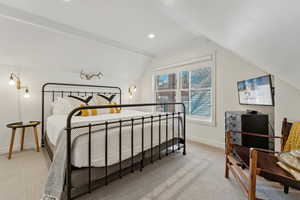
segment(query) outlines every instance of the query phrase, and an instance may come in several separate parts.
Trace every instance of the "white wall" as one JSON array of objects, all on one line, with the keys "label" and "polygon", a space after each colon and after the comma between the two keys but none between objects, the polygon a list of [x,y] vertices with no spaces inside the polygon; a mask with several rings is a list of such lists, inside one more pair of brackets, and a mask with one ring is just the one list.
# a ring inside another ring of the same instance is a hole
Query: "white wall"
[{"label": "white wall", "polygon": [[[0,101],[1,105],[0,124],[0,153],[7,152],[11,134],[5,124],[21,120],[41,120],[41,86],[46,82],[57,82],[80,83],[117,86],[122,87],[125,96],[127,95],[128,87],[136,83],[142,73],[149,58],[139,54],[98,42],[42,28],[28,24],[0,17],[1,34],[0,35],[0,91],[1,97]],[[22,83],[29,87],[31,95],[31,99],[24,99],[22,94],[14,88],[10,88],[8,81],[10,72],[20,73]],[[80,81],[79,74],[82,68],[88,72],[102,72],[104,75],[100,81]],[[31,147],[33,143],[32,134],[28,133],[25,139],[26,146]],[[17,133],[15,144],[15,149],[18,149],[19,141],[19,136]]]},{"label": "white wall", "polygon": [[[11,70],[11,68],[2,68],[1,66],[0,71],[0,80],[2,84],[0,84],[1,100],[1,109],[2,111],[0,117],[0,123],[1,121],[0,128],[1,133],[0,136],[0,152],[1,152],[5,149],[6,152],[8,145],[10,141],[10,137],[11,135],[5,125],[15,120],[19,120],[19,112],[18,108],[19,102],[17,96],[18,95],[16,90],[12,90],[9,88],[7,75]],[[5,74],[7,76],[4,78]]]},{"label": "white wall", "polygon": [[209,41],[203,43],[203,41],[193,40],[180,50],[174,51],[167,55],[163,55],[153,60],[149,67],[147,67],[140,81],[139,91],[140,90],[139,102],[149,102],[153,101],[152,86],[152,74],[155,69],[171,64],[203,56],[216,51],[216,126],[208,126],[195,122],[188,122],[187,127],[187,135],[188,139],[197,141],[220,147],[224,147],[224,115],[225,111],[245,110],[248,109],[257,110],[269,114],[271,123],[273,123],[274,113],[274,108],[265,106],[240,106],[238,100],[237,87],[236,85],[237,81],[251,78],[267,74],[255,66],[235,55],[231,52],[220,47]]},{"label": "white wall", "polygon": [[[18,47],[12,47],[9,52],[5,51],[8,46],[4,46],[0,47],[0,52],[5,52],[2,55],[1,61],[5,60],[5,64],[0,64],[0,92],[2,97],[0,101],[3,109],[0,118],[0,153],[7,152],[10,138],[10,133],[5,124],[20,120],[41,120],[41,87],[44,82],[62,82],[107,85],[121,86],[125,95],[124,102],[133,103],[128,98],[127,88],[135,83],[138,87],[137,94],[137,102],[152,102],[152,73],[156,68],[194,58],[200,57],[209,53],[216,52],[216,126],[212,127],[202,125],[196,122],[188,122],[188,138],[197,141],[220,147],[223,147],[224,141],[224,112],[228,110],[244,110],[249,109],[258,110],[270,114],[271,124],[274,117],[274,111],[273,107],[242,106],[238,104],[236,84],[237,80],[242,80],[267,74],[254,65],[247,62],[231,52],[208,41],[204,44],[202,40],[194,40],[187,44],[179,50],[172,50],[169,54],[153,59],[143,73],[143,69],[148,60],[137,56],[136,60],[134,55],[129,56],[118,51],[110,50],[110,58],[102,62],[102,59],[97,59],[97,54],[90,55],[92,66],[99,65],[99,68],[92,67],[91,70],[105,71],[103,79],[91,81],[80,81],[78,72],[80,68],[79,64],[73,67],[77,70],[73,70],[70,62],[73,56],[78,63],[84,63],[89,54],[86,50],[91,48],[95,51],[100,51],[101,46],[89,42],[82,44],[87,45],[84,49],[80,49],[81,45],[83,41],[64,37],[56,44],[58,49],[63,47],[66,51],[74,48],[65,58],[61,55],[57,60],[58,54],[51,52],[46,53],[47,48],[41,52],[35,51],[27,61],[22,54],[34,49],[36,45],[44,45],[41,41],[35,44],[31,43],[26,44],[22,50],[12,51]],[[300,105],[299,99],[300,95],[300,91],[292,87],[276,77],[276,105],[275,109],[276,121],[276,134],[280,136],[281,123],[282,119],[286,117],[291,120],[300,120],[298,116]],[[31,94],[31,99],[23,99],[23,93],[8,85],[9,72],[15,72],[20,74],[23,83],[29,86]],[[33,138],[31,133],[28,133],[25,139],[25,147],[33,147]],[[113,60],[114,55],[123,55],[121,60]],[[15,143],[15,150],[19,148],[18,134]],[[34,60],[33,55],[39,58],[37,63],[33,66]],[[62,68],[58,66],[68,66]],[[53,63],[49,61],[54,59]],[[66,40],[66,44],[62,42]]]},{"label": "white wall", "polygon": [[[7,153],[11,134],[9,129],[6,128],[6,124],[18,121],[23,121],[36,120],[41,121],[41,88],[44,83],[49,82],[59,82],[104,85],[120,86],[122,89],[122,101],[125,103],[132,103],[134,100],[129,99],[128,91],[128,87],[133,84],[136,84],[134,80],[130,80],[130,77],[124,79],[113,77],[105,76],[100,80],[86,81],[80,80],[79,74],[75,73],[58,71],[50,71],[36,70],[32,69],[28,71],[23,69],[4,66],[0,66],[0,80],[2,84],[0,86],[2,114],[0,116],[0,153]],[[10,72],[15,72],[20,75],[22,83],[29,86],[31,97],[27,99],[23,97],[24,90],[18,91],[15,87],[8,84]],[[28,131],[25,138],[25,148],[30,148],[34,147],[34,142],[31,130]],[[19,150],[19,139],[20,134],[16,134],[14,149]],[[49,103],[51,98],[48,97]]]},{"label": "white wall", "polygon": [[[0,18],[1,31],[0,44],[0,87],[2,111],[0,118],[0,153],[7,152],[11,132],[4,126],[8,123],[20,120],[41,120],[41,85],[46,82],[58,82],[81,83],[121,86],[126,96],[128,87],[134,84],[138,85],[137,96],[137,102],[152,102],[152,73],[156,68],[194,58],[200,57],[216,51],[216,127],[204,126],[196,122],[188,122],[188,138],[197,141],[222,147],[224,142],[224,112],[228,110],[243,110],[250,109],[257,110],[270,114],[272,121],[274,117],[274,108],[268,107],[242,106],[238,104],[236,81],[267,74],[257,67],[229,51],[211,42],[194,39],[178,50],[172,50],[167,54],[156,57],[149,65],[149,58],[131,52],[77,37],[47,30],[21,23]],[[283,116],[293,120],[298,120],[300,92],[279,79],[276,83],[276,130],[278,136]],[[20,74],[23,83],[29,86],[31,94],[31,99],[24,99],[19,91],[7,85],[9,72],[16,72]],[[100,71],[104,73],[104,77],[99,81],[86,82],[79,79],[79,71],[83,68],[89,71]],[[28,133],[25,139],[26,147],[33,147],[32,134]],[[17,135],[14,149],[17,149],[19,144]],[[124,102],[130,101],[127,96]]]},{"label": "white wall", "polygon": [[[276,105],[275,114],[275,118],[276,122],[282,122],[283,118],[286,118],[291,121],[299,121],[300,119],[300,90],[297,89],[293,87],[284,81],[278,78],[276,78],[275,83],[276,90],[275,95],[275,101]],[[281,129],[281,124],[277,123],[279,126]]]},{"label": "white wall", "polygon": [[[275,83],[276,90],[275,93],[275,114],[276,134],[277,136],[281,136],[281,128],[283,119],[286,118],[290,121],[292,122],[296,121],[300,121],[300,90],[299,90],[278,78],[276,78]],[[280,142],[279,140],[276,144],[277,149],[280,149]]]}]

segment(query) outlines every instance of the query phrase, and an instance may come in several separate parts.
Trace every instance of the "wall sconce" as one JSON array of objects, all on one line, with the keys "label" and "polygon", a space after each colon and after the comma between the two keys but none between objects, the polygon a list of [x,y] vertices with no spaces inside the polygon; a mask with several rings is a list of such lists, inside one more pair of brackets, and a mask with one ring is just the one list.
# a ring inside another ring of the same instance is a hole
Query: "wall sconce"
[{"label": "wall sconce", "polygon": [[130,87],[129,88],[128,90],[130,99],[132,99],[135,92],[136,92],[137,88],[135,85]]},{"label": "wall sconce", "polygon": [[10,73],[9,84],[9,85],[13,86],[16,85],[16,89],[21,90],[21,89],[25,89],[24,98],[28,98],[30,97],[29,90],[27,86],[21,86],[21,82],[19,77],[14,73]]}]

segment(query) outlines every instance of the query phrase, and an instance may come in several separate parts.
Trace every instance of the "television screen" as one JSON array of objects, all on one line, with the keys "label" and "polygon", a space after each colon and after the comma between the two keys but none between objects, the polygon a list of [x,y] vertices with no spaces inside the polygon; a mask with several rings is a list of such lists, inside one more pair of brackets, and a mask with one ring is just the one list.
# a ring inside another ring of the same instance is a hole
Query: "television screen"
[{"label": "television screen", "polygon": [[268,76],[264,76],[256,78],[238,82],[238,88],[239,100],[240,104],[249,105],[265,105],[272,106],[274,105],[273,98],[272,90],[271,75],[266,75]]}]

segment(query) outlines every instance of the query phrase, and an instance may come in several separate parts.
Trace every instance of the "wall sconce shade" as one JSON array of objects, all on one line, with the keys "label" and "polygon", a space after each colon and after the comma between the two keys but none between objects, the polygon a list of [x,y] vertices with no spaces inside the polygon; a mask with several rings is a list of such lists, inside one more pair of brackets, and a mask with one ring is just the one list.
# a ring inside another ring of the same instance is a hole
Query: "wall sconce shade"
[{"label": "wall sconce shade", "polygon": [[135,85],[128,88],[130,89],[128,90],[130,99],[132,99],[134,94],[137,90],[137,88]]},{"label": "wall sconce shade", "polygon": [[29,92],[29,90],[27,86],[21,86],[21,82],[19,77],[14,73],[10,73],[9,81],[9,85],[13,86],[16,85],[16,89],[20,90],[21,89],[25,89],[25,93],[24,96],[25,98],[29,98],[30,97]]},{"label": "wall sconce shade", "polygon": [[15,82],[11,76],[9,83],[9,85],[14,86],[15,84]]},{"label": "wall sconce shade", "polygon": [[24,98],[30,98],[30,96],[28,88],[26,88],[25,91]]}]

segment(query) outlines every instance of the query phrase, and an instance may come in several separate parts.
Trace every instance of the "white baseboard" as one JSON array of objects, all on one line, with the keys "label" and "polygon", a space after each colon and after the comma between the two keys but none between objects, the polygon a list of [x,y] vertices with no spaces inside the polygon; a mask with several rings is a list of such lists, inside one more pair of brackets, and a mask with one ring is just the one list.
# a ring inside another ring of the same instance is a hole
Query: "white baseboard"
[{"label": "white baseboard", "polygon": [[[0,155],[7,154],[9,151],[9,146],[7,145],[8,146],[4,146],[0,147]],[[24,149],[34,149],[35,147],[35,143],[30,143],[26,144],[25,142],[24,147]],[[20,144],[15,144],[13,150],[14,151],[20,151],[20,146],[21,148]]]},{"label": "white baseboard", "polygon": [[188,138],[188,140],[197,142],[205,144],[211,146],[223,149],[225,149],[225,143],[224,143],[217,141],[204,138],[200,138],[196,137],[198,138]]}]

